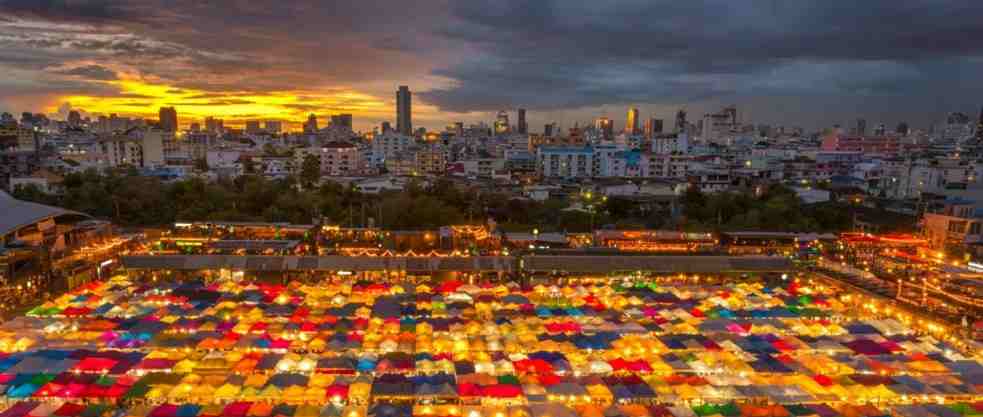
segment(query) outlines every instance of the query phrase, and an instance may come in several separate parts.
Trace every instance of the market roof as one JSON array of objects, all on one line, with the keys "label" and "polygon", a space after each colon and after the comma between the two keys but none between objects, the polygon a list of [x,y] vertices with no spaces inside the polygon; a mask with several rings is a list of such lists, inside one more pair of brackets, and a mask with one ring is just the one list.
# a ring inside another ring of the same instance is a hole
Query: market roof
[{"label": "market roof", "polygon": [[512,260],[508,257],[483,256],[475,257],[387,257],[365,256],[247,256],[225,255],[163,255],[159,256],[127,256],[122,258],[123,267],[137,269],[169,269],[184,270],[221,269],[282,271],[295,270],[345,271],[364,271],[403,270],[417,272],[450,271],[503,271],[508,272],[512,270]]},{"label": "market roof", "polygon": [[754,272],[783,271],[791,268],[790,261],[785,257],[755,256],[742,257],[737,256],[574,256],[533,256],[525,259],[526,269],[533,271],[564,271],[582,273],[608,273],[614,271],[641,271],[672,273],[715,273],[728,271],[737,272]]},{"label": "market roof", "polygon": [[[281,271],[296,270],[351,271],[403,270],[413,272],[459,271],[488,271],[513,272],[516,258],[507,256],[450,257],[400,257],[348,256],[247,256],[225,255],[142,255],[122,257],[123,267],[135,269],[169,269],[184,270],[221,269]],[[678,273],[755,272],[784,271],[792,267],[788,258],[764,256],[636,256],[572,255],[538,255],[523,258],[524,269],[531,272],[552,271],[563,271],[573,273],[607,273],[613,271],[642,271]]]},{"label": "market roof", "polygon": [[19,200],[13,197],[4,191],[0,191],[0,213],[4,213],[0,218],[0,236],[10,233],[20,228],[43,220],[52,217],[67,215],[74,215],[88,218],[92,217],[82,213],[51,206]]},{"label": "market roof", "polygon": [[299,240],[220,240],[207,243],[208,247],[215,249],[235,250],[239,249],[250,250],[291,250],[301,243]]}]

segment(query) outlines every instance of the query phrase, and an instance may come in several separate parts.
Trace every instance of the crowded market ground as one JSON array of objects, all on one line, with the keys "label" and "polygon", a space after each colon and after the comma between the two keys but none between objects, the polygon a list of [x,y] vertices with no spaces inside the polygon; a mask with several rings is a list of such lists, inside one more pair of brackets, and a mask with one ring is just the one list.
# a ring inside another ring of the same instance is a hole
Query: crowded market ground
[{"label": "crowded market ground", "polygon": [[807,276],[760,279],[749,277],[700,283],[697,277],[674,279],[629,276],[613,279],[577,278],[523,288],[516,283],[468,284],[453,280],[387,284],[342,277],[311,283],[270,284],[241,278],[191,279],[169,282],[121,275],[74,290],[0,326],[0,379],[6,416],[292,416],[641,417],[704,417],[865,416],[957,417],[983,414],[983,366],[979,352],[942,332],[916,332],[918,319],[875,310],[861,297]]}]

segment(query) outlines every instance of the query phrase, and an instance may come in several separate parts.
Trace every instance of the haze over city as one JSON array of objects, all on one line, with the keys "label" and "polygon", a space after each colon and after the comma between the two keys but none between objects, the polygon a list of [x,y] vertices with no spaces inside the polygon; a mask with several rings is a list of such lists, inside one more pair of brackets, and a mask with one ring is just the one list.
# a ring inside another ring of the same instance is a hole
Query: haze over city
[{"label": "haze over city", "polygon": [[626,106],[639,107],[643,118],[654,116],[669,120],[679,107],[698,115],[732,103],[742,107],[742,117],[761,123],[796,125],[812,130],[861,117],[892,126],[901,121],[922,129],[956,111],[974,115],[983,94],[979,74],[983,72],[983,3],[976,1],[692,1],[688,2],[620,1],[285,1],[272,3],[245,1],[186,1],[0,0],[0,112],[32,111],[65,117],[71,108],[87,115],[155,116],[159,107],[176,106],[182,127],[210,116],[223,117],[229,126],[240,126],[248,119],[276,119],[297,130],[308,114],[353,113],[355,129],[365,131],[393,118],[396,86],[407,85],[414,91],[414,125],[438,129],[452,122],[490,121],[498,110],[528,109],[531,127],[554,121],[565,127],[606,115],[622,125]]}]

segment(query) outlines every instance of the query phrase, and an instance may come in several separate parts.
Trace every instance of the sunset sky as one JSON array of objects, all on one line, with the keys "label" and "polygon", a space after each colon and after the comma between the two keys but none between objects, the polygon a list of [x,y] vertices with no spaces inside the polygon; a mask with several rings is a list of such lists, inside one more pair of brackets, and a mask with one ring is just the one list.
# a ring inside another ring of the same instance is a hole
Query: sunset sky
[{"label": "sunset sky", "polygon": [[414,90],[414,125],[439,128],[452,121],[490,121],[497,110],[527,107],[533,132],[555,120],[567,126],[604,115],[623,123],[626,106],[640,106],[643,115],[668,119],[682,106],[695,115],[732,102],[740,107],[743,120],[815,128],[865,117],[869,124],[905,121],[922,128],[956,110],[976,115],[983,98],[983,1],[903,0],[737,0],[673,1],[490,0],[230,1],[172,0],[120,1],[78,0],[0,0],[0,111],[60,113],[72,107],[89,113],[155,117],[158,106],[175,105],[182,125],[213,115],[235,124],[246,119],[277,119],[299,124],[311,111],[323,118],[336,113],[354,113],[356,129],[366,130],[382,121],[394,121],[394,90],[402,83]]}]

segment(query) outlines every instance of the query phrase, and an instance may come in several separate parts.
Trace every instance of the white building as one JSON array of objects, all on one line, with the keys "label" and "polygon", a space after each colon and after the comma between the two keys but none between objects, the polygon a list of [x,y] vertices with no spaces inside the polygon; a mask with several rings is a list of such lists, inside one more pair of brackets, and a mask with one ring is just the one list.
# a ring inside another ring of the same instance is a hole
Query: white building
[{"label": "white building", "polygon": [[132,138],[125,136],[114,136],[107,138],[103,138],[97,141],[97,149],[100,155],[98,163],[100,167],[107,168],[113,168],[123,166],[144,167],[144,153],[142,143]]},{"label": "white building", "polygon": [[689,139],[687,134],[683,133],[678,134],[660,135],[653,137],[652,142],[651,151],[656,154],[689,154]]},{"label": "white building", "polygon": [[718,142],[731,134],[738,127],[737,122],[737,110],[735,106],[727,107],[716,113],[709,113],[704,115],[702,127],[702,137],[705,142]]},{"label": "white building", "polygon": [[166,157],[174,147],[174,132],[167,131],[160,129],[151,129],[143,133],[142,143],[143,155],[143,167],[158,167],[166,165]]},{"label": "white building", "polygon": [[652,178],[681,179],[686,179],[694,160],[690,156],[662,154],[664,155],[648,154],[644,154],[641,163],[641,177]]},{"label": "white building", "polygon": [[714,193],[726,191],[731,188],[733,181],[730,172],[723,170],[704,170],[688,175],[690,186],[694,187],[704,193]]},{"label": "white building", "polygon": [[329,142],[321,147],[320,162],[321,174],[327,176],[351,176],[360,174],[360,166],[361,158],[359,154],[359,149],[354,144],[346,142]]},{"label": "white building", "polygon": [[242,153],[238,151],[220,150],[215,150],[206,152],[206,162],[210,169],[234,167],[239,160]]},{"label": "white building", "polygon": [[537,149],[537,169],[540,176],[544,178],[592,178],[594,170],[594,150],[589,147],[562,147],[542,146]]},{"label": "white building", "polygon": [[371,165],[376,166],[383,165],[387,159],[403,154],[408,151],[415,145],[415,140],[412,136],[403,135],[393,131],[389,131],[375,136],[371,143],[371,157],[370,161]]}]

